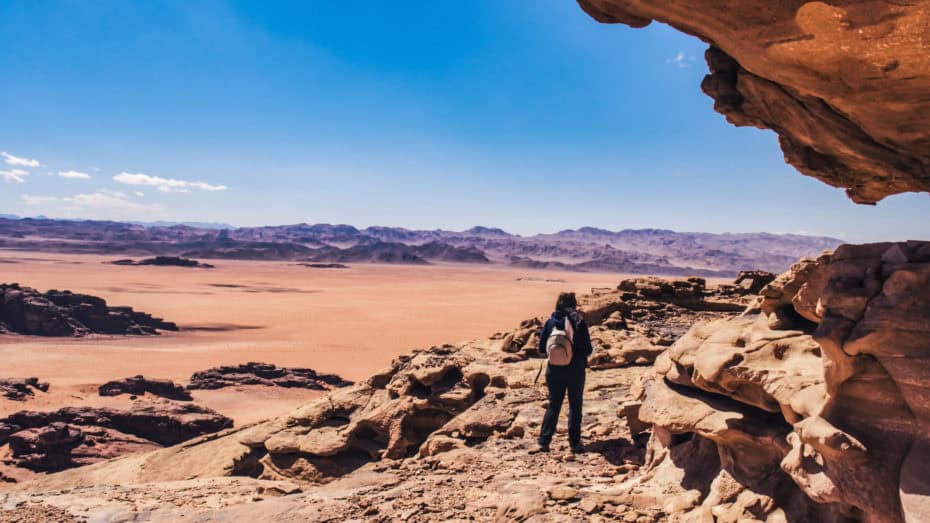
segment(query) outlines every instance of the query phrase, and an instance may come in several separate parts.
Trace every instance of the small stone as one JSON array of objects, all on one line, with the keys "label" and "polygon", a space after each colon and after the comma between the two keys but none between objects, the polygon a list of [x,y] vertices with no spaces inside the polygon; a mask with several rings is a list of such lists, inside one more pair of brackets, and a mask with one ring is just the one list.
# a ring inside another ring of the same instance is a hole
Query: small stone
[{"label": "small stone", "polygon": [[559,501],[566,501],[576,499],[578,496],[578,492],[575,488],[563,485],[553,487],[549,492],[549,495],[551,499]]},{"label": "small stone", "polygon": [[601,501],[594,496],[588,496],[583,498],[579,504],[579,507],[587,513],[590,514],[600,511],[602,507]]}]

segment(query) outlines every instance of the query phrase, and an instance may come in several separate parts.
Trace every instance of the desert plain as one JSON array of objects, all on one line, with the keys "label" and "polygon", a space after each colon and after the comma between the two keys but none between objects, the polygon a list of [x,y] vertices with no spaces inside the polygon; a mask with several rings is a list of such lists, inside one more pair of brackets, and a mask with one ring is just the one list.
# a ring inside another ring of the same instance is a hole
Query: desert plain
[{"label": "desert plain", "polygon": [[[412,349],[479,338],[508,329],[525,319],[548,314],[560,290],[585,293],[596,287],[615,287],[622,274],[560,272],[459,264],[408,265],[354,264],[344,269],[309,268],[289,262],[210,260],[214,269],[150,266],[120,266],[109,264],[113,256],[7,252],[0,254],[0,281],[17,282],[41,290],[68,290],[103,297],[110,305],[129,306],[179,324],[179,332],[163,331],[159,336],[111,336],[95,334],[78,338],[53,338],[0,334],[0,359],[7,370],[0,374],[20,377],[35,376],[51,385],[47,393],[40,392],[26,402],[0,399],[0,417],[22,409],[51,410],[67,405],[124,406],[130,402],[129,396],[101,397],[96,392],[101,383],[140,374],[186,384],[193,372],[221,365],[234,365],[254,361],[289,367],[306,367],[360,381]],[[195,401],[234,419],[237,424],[283,415],[322,392],[296,388],[241,386],[193,392]]]}]

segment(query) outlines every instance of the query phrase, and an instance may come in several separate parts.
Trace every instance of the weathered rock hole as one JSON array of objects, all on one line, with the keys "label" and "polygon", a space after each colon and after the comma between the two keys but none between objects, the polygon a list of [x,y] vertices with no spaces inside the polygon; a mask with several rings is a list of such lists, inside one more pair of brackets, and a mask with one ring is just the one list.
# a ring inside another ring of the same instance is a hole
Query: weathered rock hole
[{"label": "weathered rock hole", "polygon": [[432,393],[432,389],[424,384],[417,380],[413,380],[408,388],[407,394],[411,396],[415,397],[419,399],[428,399]]},{"label": "weathered rock hole", "polygon": [[443,375],[432,387],[432,391],[435,393],[439,393],[447,391],[463,380],[463,373],[459,368],[455,367],[447,370]]},{"label": "weathered rock hole", "polygon": [[401,433],[404,438],[412,443],[407,450],[408,456],[412,456],[418,451],[421,444],[434,432],[450,421],[453,417],[450,413],[437,409],[425,409],[416,412],[406,417],[403,421],[401,427]]},{"label": "weathered rock hole", "polygon": [[247,454],[238,459],[233,462],[231,473],[232,476],[246,476],[254,478],[260,477],[264,470],[264,466],[260,461],[267,453],[263,446],[255,448],[251,448]]},{"label": "weathered rock hole", "polygon": [[778,310],[777,314],[788,322],[788,328],[794,330],[800,330],[808,334],[812,334],[818,327],[818,324],[809,320],[801,315],[791,306],[786,306]]},{"label": "weathered rock hole", "polygon": [[773,353],[774,357],[779,360],[783,360],[784,356],[787,351],[789,347],[785,345],[779,345],[774,346]]},{"label": "weathered rock hole", "polygon": [[349,417],[341,415],[335,415],[326,419],[320,423],[319,427],[339,427],[343,426],[348,425],[351,421]]},{"label": "weathered rock hole", "polygon": [[735,354],[726,362],[725,367],[729,368],[738,365],[744,361],[744,356],[741,354]]},{"label": "weathered rock hole", "polygon": [[355,430],[352,435],[355,439],[372,440],[378,438],[380,433],[376,429],[376,428],[369,424],[359,424]]}]

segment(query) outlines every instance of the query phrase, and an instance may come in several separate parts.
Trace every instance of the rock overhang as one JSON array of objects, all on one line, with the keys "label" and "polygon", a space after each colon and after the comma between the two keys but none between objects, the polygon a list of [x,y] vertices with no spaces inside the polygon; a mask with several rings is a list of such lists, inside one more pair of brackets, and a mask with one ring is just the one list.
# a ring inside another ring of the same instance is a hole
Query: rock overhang
[{"label": "rock overhang", "polygon": [[787,162],[804,174],[844,190],[855,203],[873,204],[890,195],[908,192],[930,192],[930,71],[930,3],[863,0],[752,2],[732,0],[578,0],[579,5],[593,18],[604,23],[622,23],[638,29],[658,20],[710,44],[706,57],[710,70],[701,88],[716,101],[714,107],[736,126],[751,126],[776,131]]}]

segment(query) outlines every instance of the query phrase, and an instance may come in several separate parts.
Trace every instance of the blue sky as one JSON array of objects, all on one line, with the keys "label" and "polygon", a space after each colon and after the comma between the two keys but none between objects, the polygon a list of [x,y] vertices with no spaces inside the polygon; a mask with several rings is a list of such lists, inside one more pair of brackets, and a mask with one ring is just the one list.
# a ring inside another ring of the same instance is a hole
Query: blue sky
[{"label": "blue sky", "polygon": [[851,241],[930,239],[930,200],[926,194],[891,197],[875,207],[855,206],[840,191],[800,175],[784,163],[774,133],[730,127],[700,91],[705,44],[657,24],[641,30],[595,23],[570,0],[421,2],[399,0],[355,2],[153,2],[95,1],[41,2],[8,0],[0,4],[0,152],[0,213],[82,218],[215,221],[241,225],[319,222],[457,229],[483,224],[525,234],[589,225],[611,229],[650,227],[717,232],[772,231],[833,235]]}]

